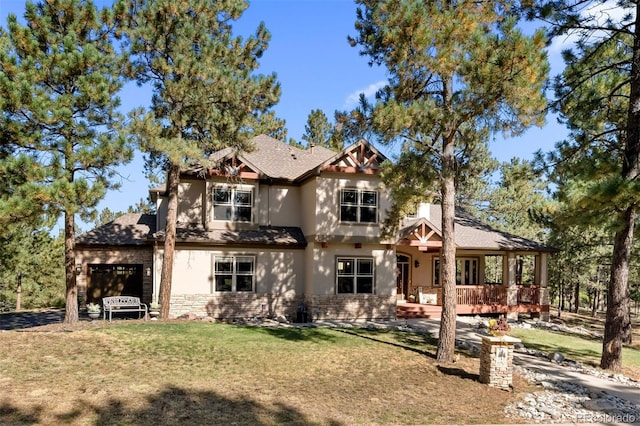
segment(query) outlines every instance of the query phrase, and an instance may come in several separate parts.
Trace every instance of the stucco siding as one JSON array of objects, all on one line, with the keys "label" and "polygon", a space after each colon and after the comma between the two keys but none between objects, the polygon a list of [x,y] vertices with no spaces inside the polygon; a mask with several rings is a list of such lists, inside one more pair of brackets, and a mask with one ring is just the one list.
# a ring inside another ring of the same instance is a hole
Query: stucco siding
[{"label": "stucco siding", "polygon": [[337,258],[342,256],[353,257],[369,257],[374,259],[375,293],[379,295],[389,295],[394,294],[396,288],[395,279],[395,250],[387,249],[385,245],[373,244],[364,244],[359,248],[355,248],[355,244],[328,244],[324,249],[320,243],[309,244],[308,250],[313,250],[313,263],[308,266],[311,273],[311,283],[307,287],[307,294],[320,295],[336,294],[335,284],[336,278],[336,264]]},{"label": "stucco siding", "polygon": [[300,208],[302,222],[301,224],[303,232],[305,235],[314,235],[316,232],[316,227],[318,203],[316,199],[317,184],[316,179],[318,178],[313,178],[303,184],[300,189],[302,202],[299,208]]},{"label": "stucco siding", "polygon": [[300,209],[301,202],[300,195],[300,187],[295,186],[275,185],[266,185],[262,184],[260,187],[259,195],[260,203],[257,207],[258,221],[259,225],[286,226],[302,227],[302,215]]},{"label": "stucco siding", "polygon": [[[334,318],[338,319],[395,318],[396,287],[395,278],[395,250],[379,244],[364,244],[359,248],[355,248],[355,244],[327,244],[324,248],[320,242],[307,246],[307,260],[313,263],[308,263],[305,299],[313,320]],[[336,285],[336,265],[338,257],[370,258],[374,259],[374,294],[337,294]]]},{"label": "stucco siding", "polygon": [[183,179],[180,184],[178,192],[178,209],[177,222],[181,224],[202,224],[204,219],[204,205],[205,183],[203,180],[191,181]]},{"label": "stucco siding", "polygon": [[[172,289],[171,315],[178,316],[187,312],[193,312],[199,315],[208,315],[216,317],[235,316],[250,317],[258,315],[291,315],[304,291],[304,250],[244,249],[177,248],[175,252]],[[214,256],[255,256],[254,292],[216,292],[214,284]],[[156,279],[156,294],[158,290],[162,258],[162,249],[156,252],[157,266],[155,273]]]},{"label": "stucco siding", "polygon": [[[380,178],[375,175],[358,175],[347,177],[343,175],[330,173],[317,178],[316,195],[317,203],[315,223],[315,229],[311,232],[316,235],[318,241],[344,241],[354,237],[371,241],[380,238],[381,232],[381,224],[384,220],[386,212],[390,206],[386,191],[381,187]],[[340,189],[354,189],[378,191],[377,215],[378,219],[377,223],[346,223],[340,221]]]}]

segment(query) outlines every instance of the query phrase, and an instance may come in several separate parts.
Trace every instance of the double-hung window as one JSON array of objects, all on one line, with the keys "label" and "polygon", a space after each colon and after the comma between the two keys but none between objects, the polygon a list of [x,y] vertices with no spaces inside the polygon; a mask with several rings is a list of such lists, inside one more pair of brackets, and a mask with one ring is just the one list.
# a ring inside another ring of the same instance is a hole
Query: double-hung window
[{"label": "double-hung window", "polygon": [[216,292],[254,292],[255,270],[255,256],[214,256],[214,284]]},{"label": "double-hung window", "polygon": [[337,260],[337,270],[336,285],[338,294],[373,294],[374,290],[374,264],[372,258],[359,258],[339,257]]},{"label": "double-hung window", "polygon": [[378,191],[355,189],[342,189],[340,192],[340,222],[372,223],[378,223]]},{"label": "double-hung window", "polygon": [[238,222],[252,222],[253,192],[251,188],[227,187],[216,187],[213,191],[213,219]]}]

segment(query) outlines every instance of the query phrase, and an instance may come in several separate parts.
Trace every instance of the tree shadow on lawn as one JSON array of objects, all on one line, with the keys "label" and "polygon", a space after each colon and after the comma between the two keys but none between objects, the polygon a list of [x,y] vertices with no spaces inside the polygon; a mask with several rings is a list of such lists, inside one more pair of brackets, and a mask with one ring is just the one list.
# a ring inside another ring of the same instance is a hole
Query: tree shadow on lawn
[{"label": "tree shadow on lawn", "polygon": [[391,331],[383,330],[360,329],[356,330],[344,329],[335,329],[337,331],[350,335],[399,348],[410,351],[435,359],[435,354],[415,346],[426,345],[432,346],[437,345],[437,339],[425,334],[410,333],[402,332],[394,332],[400,342],[393,342],[380,338],[383,336],[392,333]]},{"label": "tree shadow on lawn", "polygon": [[[422,333],[407,333],[395,334],[399,337],[400,343],[391,342],[378,338],[377,336],[390,333],[389,331],[379,330],[358,330],[358,332],[343,329],[339,331],[352,335],[384,344],[389,345],[420,354],[433,359],[437,358],[434,353],[411,345],[426,345],[434,347],[437,346],[438,340],[430,335]],[[479,374],[475,373],[471,373],[461,368],[438,365],[437,368],[440,372],[446,375],[460,377],[458,378],[479,382]]]},{"label": "tree shadow on lawn", "polygon": [[436,368],[441,372],[446,375],[455,376],[459,377],[463,379],[471,380],[479,383],[480,377],[479,379],[479,374],[474,373],[470,373],[463,369],[459,368],[446,367],[441,365]]},{"label": "tree shadow on lawn", "polygon": [[282,339],[290,341],[322,341],[333,342],[337,340],[335,336],[328,333],[324,329],[308,327],[266,327],[242,326],[248,330],[254,331],[258,333],[264,333]]},{"label": "tree shadow on lawn", "polygon": [[[146,403],[137,408],[129,408],[123,400],[115,398],[106,401],[99,407],[79,400],[72,411],[54,416],[47,414],[41,405],[27,410],[21,410],[6,402],[0,402],[0,423],[10,425],[21,425],[80,422],[86,425],[88,419],[97,416],[94,425],[140,425],[144,426],[198,424],[219,424],[264,425],[274,424],[305,425],[312,423],[303,413],[280,402],[272,408],[263,405],[248,397],[232,399],[218,395],[214,392],[192,390],[176,387],[168,387],[158,393],[148,397]],[[330,425],[343,425],[340,421],[330,419],[321,422]]]}]

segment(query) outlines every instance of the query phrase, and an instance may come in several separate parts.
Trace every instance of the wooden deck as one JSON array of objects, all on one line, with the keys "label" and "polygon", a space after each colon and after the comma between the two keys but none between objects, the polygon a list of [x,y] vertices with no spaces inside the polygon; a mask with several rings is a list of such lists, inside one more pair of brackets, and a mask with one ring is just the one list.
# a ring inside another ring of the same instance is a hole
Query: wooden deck
[{"label": "wooden deck", "polygon": [[[542,312],[549,312],[549,305],[520,304],[512,306],[508,306],[505,304],[481,305],[469,305],[464,304],[456,306],[456,314],[461,315],[476,315],[499,314],[505,314],[517,312],[519,314],[525,314],[529,313],[538,314]],[[442,313],[442,306],[438,305],[430,305],[406,302],[397,304],[396,315],[398,319],[419,318],[440,318]]]},{"label": "wooden deck", "polygon": [[[504,314],[515,313],[519,314],[549,312],[549,305],[543,305],[536,303],[540,298],[540,291],[538,286],[517,286],[517,304],[512,306],[507,305],[507,292],[505,286],[484,285],[456,286],[456,313],[460,315]],[[397,302],[397,318],[440,318],[442,311],[441,305],[412,303],[408,302]],[[441,303],[441,293],[439,288],[437,294],[437,302]]]}]

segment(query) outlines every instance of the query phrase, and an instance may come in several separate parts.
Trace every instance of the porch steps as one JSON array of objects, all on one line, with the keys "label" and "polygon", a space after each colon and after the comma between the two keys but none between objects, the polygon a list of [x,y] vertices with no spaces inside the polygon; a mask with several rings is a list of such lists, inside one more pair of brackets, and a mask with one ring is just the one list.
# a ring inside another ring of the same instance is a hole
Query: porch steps
[{"label": "porch steps", "polygon": [[413,303],[398,303],[396,307],[396,317],[399,319],[424,318],[440,318],[442,310],[441,306],[435,305],[429,305]]}]

